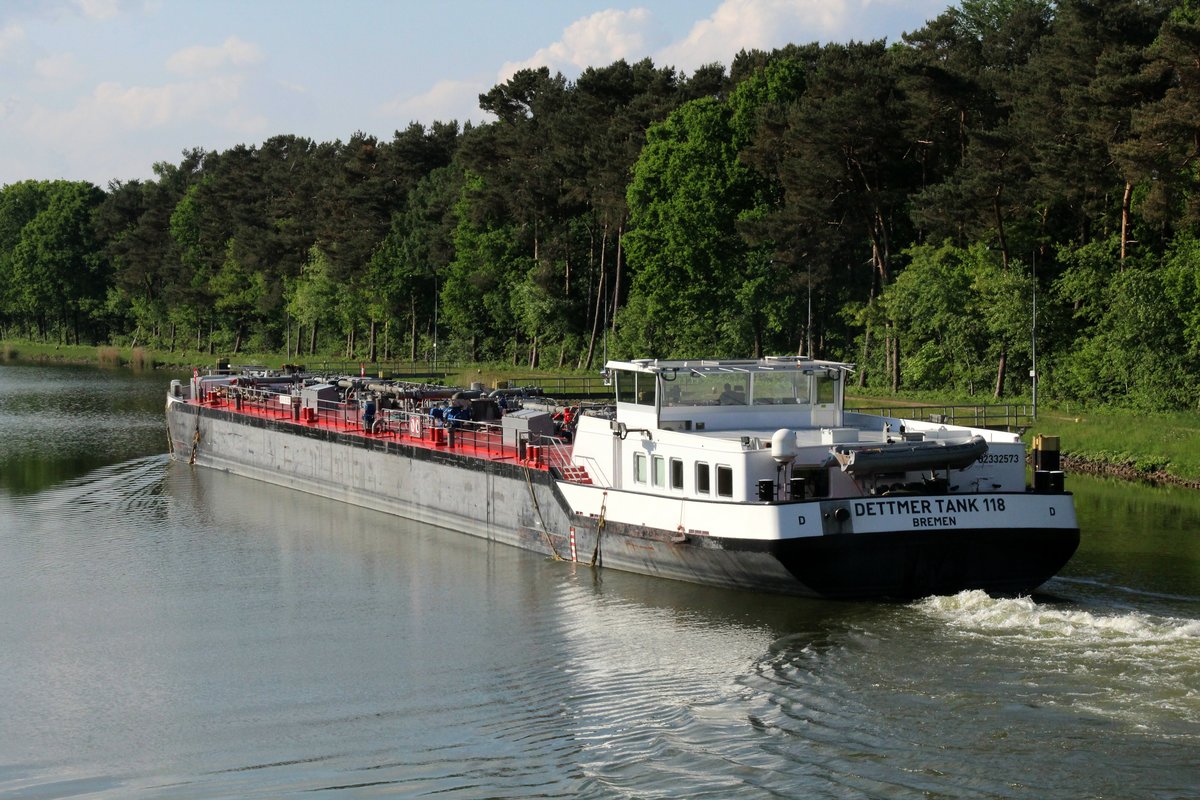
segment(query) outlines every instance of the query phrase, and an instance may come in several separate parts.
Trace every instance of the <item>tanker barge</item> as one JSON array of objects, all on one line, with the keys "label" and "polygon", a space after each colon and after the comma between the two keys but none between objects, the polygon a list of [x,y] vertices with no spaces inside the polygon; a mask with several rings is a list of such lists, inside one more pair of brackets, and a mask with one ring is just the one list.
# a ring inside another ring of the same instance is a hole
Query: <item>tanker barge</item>
[{"label": "tanker barge", "polygon": [[327,378],[260,371],[204,375],[171,384],[166,408],[173,458],[441,526],[570,561],[729,588],[827,598],[914,597],[978,589],[1000,594],[1030,593],[1064,567],[1080,542],[1072,495],[1064,489],[1055,446],[1036,451],[1032,487],[1026,484],[1026,448],[1015,433],[856,413],[843,408],[844,385],[853,365],[795,356],[751,360],[613,361],[605,366],[613,391],[610,404],[557,418],[550,409],[503,396],[352,377]]}]

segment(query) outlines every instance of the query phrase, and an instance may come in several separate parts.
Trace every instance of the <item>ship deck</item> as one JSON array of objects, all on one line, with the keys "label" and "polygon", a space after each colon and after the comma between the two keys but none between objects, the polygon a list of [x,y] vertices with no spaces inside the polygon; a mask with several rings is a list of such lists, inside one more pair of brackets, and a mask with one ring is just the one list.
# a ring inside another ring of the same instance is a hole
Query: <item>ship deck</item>
[{"label": "ship deck", "polygon": [[366,430],[354,406],[313,409],[303,409],[292,403],[298,399],[283,395],[268,394],[263,397],[233,397],[212,391],[203,401],[187,398],[180,401],[189,405],[205,407],[307,429],[318,428],[372,440],[385,440],[434,451],[449,452],[481,460],[519,464],[530,469],[569,471],[571,463],[571,444],[542,436],[537,444],[521,440],[511,431],[506,431],[496,422],[462,422],[456,427],[437,425],[425,413],[388,410],[379,413],[371,430]]}]

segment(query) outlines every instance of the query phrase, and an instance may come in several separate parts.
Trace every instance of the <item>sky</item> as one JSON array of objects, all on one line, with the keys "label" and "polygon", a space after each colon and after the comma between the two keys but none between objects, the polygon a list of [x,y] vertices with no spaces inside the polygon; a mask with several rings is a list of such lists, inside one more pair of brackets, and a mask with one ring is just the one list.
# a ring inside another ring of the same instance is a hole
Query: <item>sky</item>
[{"label": "sky", "polygon": [[486,120],[477,97],[524,67],[546,66],[572,80],[586,67],[644,59],[687,72],[716,61],[728,67],[740,49],[768,50],[791,43],[897,40],[947,9],[948,0],[395,0],[0,0],[0,186],[23,180],[88,180],[105,189],[112,182],[152,178],[155,162],[179,163],[185,150],[221,151],[239,144],[253,145],[283,133],[324,141],[346,140],[358,130],[385,139],[414,122]]}]

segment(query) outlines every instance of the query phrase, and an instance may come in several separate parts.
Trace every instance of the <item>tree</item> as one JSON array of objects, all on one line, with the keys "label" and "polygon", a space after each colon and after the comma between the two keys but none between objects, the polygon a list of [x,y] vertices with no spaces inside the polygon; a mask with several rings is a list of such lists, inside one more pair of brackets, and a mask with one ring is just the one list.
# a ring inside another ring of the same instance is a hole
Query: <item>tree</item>
[{"label": "tree", "polygon": [[1115,150],[1131,178],[1142,183],[1141,214],[1146,221],[1157,226],[1167,240],[1173,225],[1195,231],[1200,225],[1200,171],[1196,168],[1200,155],[1200,64],[1195,56],[1200,49],[1200,13],[1187,4],[1176,7],[1161,29],[1156,40],[1148,50],[1149,59],[1143,71],[1143,78],[1157,89],[1156,96],[1139,107],[1133,115],[1133,135]]},{"label": "tree", "polygon": [[[309,331],[308,353],[312,355],[317,352],[318,330],[321,321],[329,318],[331,310],[337,307],[337,284],[333,277],[333,267],[325,254],[319,247],[313,246],[297,278],[290,282],[286,295],[287,312],[302,325],[307,326]],[[301,349],[298,343],[297,352]]]},{"label": "tree", "polygon": [[14,271],[13,251],[21,241],[23,231],[48,204],[48,183],[30,180],[10,185],[0,188],[0,326],[6,326],[13,321],[24,318],[17,275]]},{"label": "tree", "polygon": [[519,241],[510,227],[497,227],[472,221],[469,211],[473,194],[482,190],[483,182],[479,176],[467,175],[456,210],[457,224],[454,234],[454,259],[447,267],[440,292],[441,316],[451,333],[451,344],[465,357],[473,361],[500,356],[508,334],[514,333],[511,297],[514,276],[530,268],[532,261],[528,256],[522,256]]},{"label": "tree", "polygon": [[728,110],[716,99],[700,99],[684,104],[663,123],[651,127],[628,190],[632,228],[625,238],[629,261],[634,271],[632,290],[642,301],[634,311],[626,307],[620,320],[622,348],[630,352],[669,352],[691,357],[730,350],[747,352],[751,344],[740,325],[748,320],[731,307],[745,266],[745,247],[736,229],[737,216],[751,205],[751,173],[737,161],[731,134]]},{"label": "tree", "polygon": [[71,337],[79,344],[82,326],[89,325],[93,313],[103,306],[106,293],[106,284],[101,255],[92,224],[93,212],[103,199],[103,192],[90,183],[58,181],[46,186],[46,206],[21,229],[20,238],[12,249],[10,266],[18,307],[22,312],[37,320],[44,336],[47,332],[49,320],[57,320],[62,338]]}]

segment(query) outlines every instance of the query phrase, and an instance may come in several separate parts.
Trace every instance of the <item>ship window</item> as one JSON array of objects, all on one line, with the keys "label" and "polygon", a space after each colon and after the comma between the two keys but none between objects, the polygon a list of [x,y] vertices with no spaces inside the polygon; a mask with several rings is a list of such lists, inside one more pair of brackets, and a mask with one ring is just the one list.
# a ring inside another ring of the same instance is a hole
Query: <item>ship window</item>
[{"label": "ship window", "polygon": [[721,497],[733,497],[733,472],[731,466],[718,465],[716,470],[717,474],[717,495]]},{"label": "ship window", "polygon": [[664,378],[664,386],[665,392],[663,402],[664,407],[708,405],[716,404],[717,396],[713,391],[715,384],[706,379],[702,374],[677,370],[672,380]]},{"label": "ship window", "polygon": [[656,376],[652,374],[639,373],[628,371],[616,371],[615,376],[617,391],[617,400],[621,403],[633,403],[653,406],[655,402],[655,392]]},{"label": "ship window", "polygon": [[818,376],[816,382],[816,403],[824,405],[833,404],[835,401],[837,380],[822,376]]},{"label": "ship window", "polygon": [[634,453],[634,481],[643,484],[647,482],[647,461],[645,453]]},{"label": "ship window", "polygon": [[697,462],[695,466],[696,486],[696,492],[699,494],[710,494],[710,468],[708,463],[701,462]]},{"label": "ship window", "polygon": [[641,405],[648,405],[653,406],[655,403],[655,388],[656,378],[653,374],[636,373],[637,389],[636,402]]},{"label": "ship window", "polygon": [[681,459],[673,458],[670,461],[670,488],[674,490],[683,490],[684,476],[683,463]]},{"label": "ship window", "polygon": [[798,370],[755,373],[753,381],[753,404],[758,405],[787,404],[808,404],[810,393],[810,376]]},{"label": "ship window", "polygon": [[664,486],[666,482],[666,477],[665,460],[663,456],[659,455],[652,456],[652,465],[653,469],[652,480],[653,485],[659,487]]},{"label": "ship window", "polygon": [[631,403],[635,402],[636,394],[636,373],[618,370],[615,373],[618,402],[627,403]]}]

